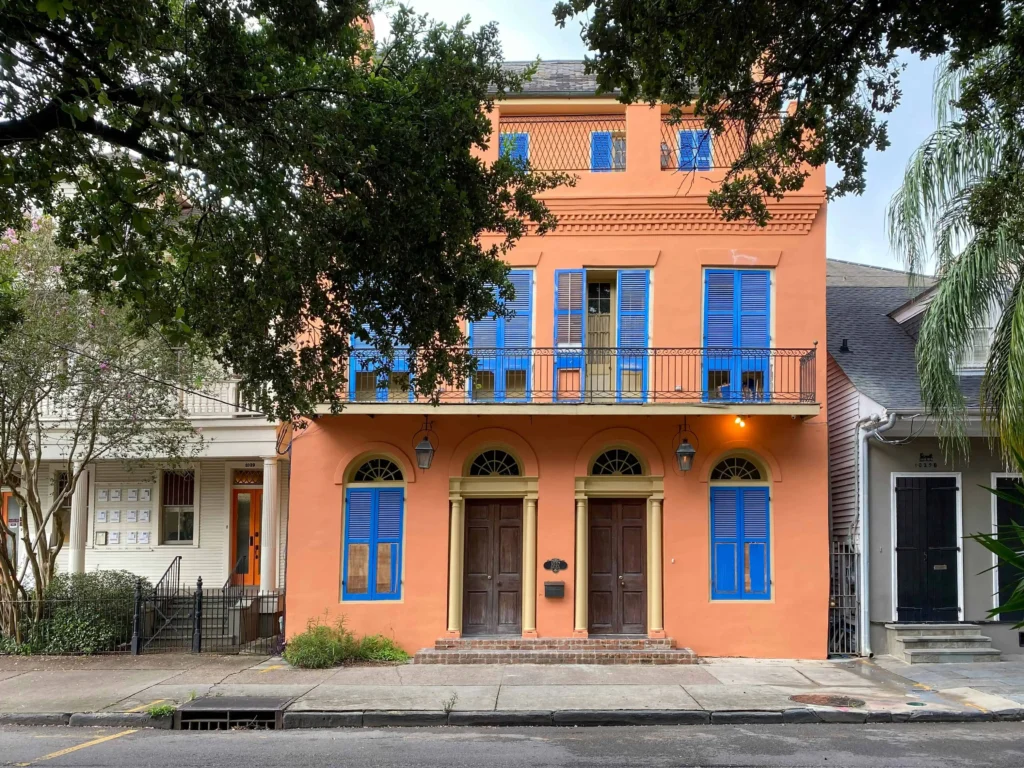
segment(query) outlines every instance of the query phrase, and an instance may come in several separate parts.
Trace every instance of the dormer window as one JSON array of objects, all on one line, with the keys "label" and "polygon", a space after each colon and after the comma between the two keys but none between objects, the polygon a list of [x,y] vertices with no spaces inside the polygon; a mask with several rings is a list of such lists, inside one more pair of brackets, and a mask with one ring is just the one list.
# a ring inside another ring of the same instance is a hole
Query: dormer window
[{"label": "dormer window", "polygon": [[986,366],[989,356],[993,339],[994,328],[990,326],[983,326],[974,329],[972,333],[972,341],[965,353],[962,367],[965,371],[978,372],[982,371]]}]

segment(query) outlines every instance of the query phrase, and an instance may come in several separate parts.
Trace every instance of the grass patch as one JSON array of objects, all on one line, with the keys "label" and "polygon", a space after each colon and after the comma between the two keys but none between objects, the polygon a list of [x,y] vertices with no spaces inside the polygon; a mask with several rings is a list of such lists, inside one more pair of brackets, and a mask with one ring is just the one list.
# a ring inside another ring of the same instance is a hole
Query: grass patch
[{"label": "grass patch", "polygon": [[154,719],[160,719],[173,716],[173,715],[176,710],[176,706],[172,704],[160,704],[149,707],[146,711],[149,716]]},{"label": "grass patch", "polygon": [[308,622],[306,631],[289,639],[284,652],[284,658],[290,665],[307,669],[320,669],[333,667],[356,661],[382,661],[399,662],[408,660],[408,654],[389,638],[377,634],[359,638],[345,628],[343,617],[332,624],[326,624],[318,618]]}]

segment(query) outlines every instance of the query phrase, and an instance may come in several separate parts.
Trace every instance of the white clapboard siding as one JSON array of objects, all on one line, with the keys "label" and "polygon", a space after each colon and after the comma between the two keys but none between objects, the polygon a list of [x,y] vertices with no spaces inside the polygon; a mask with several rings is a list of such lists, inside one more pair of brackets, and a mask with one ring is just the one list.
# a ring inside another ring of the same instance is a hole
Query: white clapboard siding
[{"label": "white clapboard siding", "polygon": [[830,514],[831,532],[833,537],[852,535],[856,519],[858,494],[857,483],[857,446],[856,425],[860,417],[858,391],[831,355],[828,355],[827,367]]}]

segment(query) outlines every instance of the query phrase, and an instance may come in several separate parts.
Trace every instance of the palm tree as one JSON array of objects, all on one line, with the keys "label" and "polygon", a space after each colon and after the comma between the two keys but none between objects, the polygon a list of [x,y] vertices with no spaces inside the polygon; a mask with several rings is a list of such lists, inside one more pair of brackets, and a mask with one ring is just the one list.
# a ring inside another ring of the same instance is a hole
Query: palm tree
[{"label": "palm tree", "polygon": [[911,273],[923,274],[932,267],[939,281],[920,330],[917,346],[917,361],[924,404],[936,418],[948,447],[966,454],[968,446],[965,429],[966,402],[957,375],[974,343],[975,331],[997,317],[981,387],[981,411],[987,433],[999,439],[1008,459],[1014,450],[1024,451],[1024,269],[1024,252],[1019,223],[1007,216],[979,228],[973,205],[980,190],[990,195],[994,180],[1012,162],[1021,167],[1020,137],[984,102],[967,117],[956,106],[975,74],[988,73],[1003,65],[1010,54],[997,47],[965,69],[944,60],[938,64],[934,90],[937,128],[910,157],[901,188],[892,198],[887,215],[890,243],[903,258]]}]

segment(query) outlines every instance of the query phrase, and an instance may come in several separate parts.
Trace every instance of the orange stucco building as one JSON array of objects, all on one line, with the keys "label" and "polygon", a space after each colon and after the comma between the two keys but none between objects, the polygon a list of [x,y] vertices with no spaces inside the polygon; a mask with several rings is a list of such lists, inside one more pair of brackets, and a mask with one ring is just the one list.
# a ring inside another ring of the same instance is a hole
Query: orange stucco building
[{"label": "orange stucco building", "polygon": [[[480,370],[465,388],[444,392],[438,407],[412,400],[400,364],[387,382],[378,381],[357,348],[352,357],[350,404],[341,415],[321,417],[293,438],[287,572],[288,634],[301,631],[309,619],[344,616],[350,630],[392,636],[410,652],[438,645],[434,653],[455,652],[470,638],[517,639],[498,648],[527,649],[552,638],[647,640],[576,648],[689,649],[700,655],[822,658],[826,655],[829,576],[825,370],[815,356],[825,342],[825,203],[823,170],[813,171],[804,189],[772,207],[774,216],[765,228],[721,221],[705,201],[731,161],[735,136],[708,136],[695,124],[672,124],[662,110],[594,96],[594,85],[577,63],[545,63],[526,92],[495,107],[492,160],[503,150],[538,167],[574,172],[579,183],[544,196],[560,223],[554,234],[524,238],[510,256],[515,316],[478,322],[468,333]],[[428,468],[421,468],[414,447],[426,438],[432,450]]]}]

